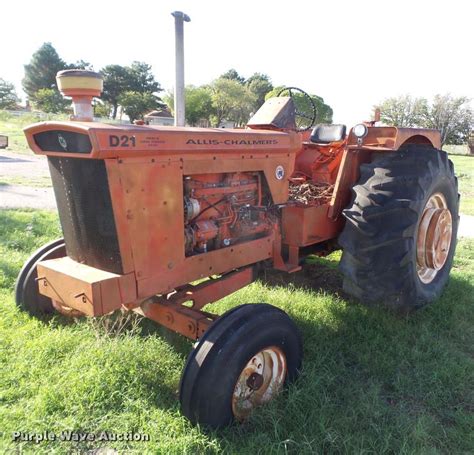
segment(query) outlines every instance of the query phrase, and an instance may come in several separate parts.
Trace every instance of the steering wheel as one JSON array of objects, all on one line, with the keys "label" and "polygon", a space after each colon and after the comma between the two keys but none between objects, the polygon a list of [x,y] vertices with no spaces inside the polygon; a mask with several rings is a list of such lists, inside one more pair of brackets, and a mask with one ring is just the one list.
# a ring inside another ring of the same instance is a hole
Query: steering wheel
[{"label": "steering wheel", "polygon": [[314,102],[310,95],[304,91],[296,87],[285,87],[276,96],[288,96],[293,99],[295,107],[295,122],[297,131],[307,131],[313,126],[317,115],[317,110]]}]

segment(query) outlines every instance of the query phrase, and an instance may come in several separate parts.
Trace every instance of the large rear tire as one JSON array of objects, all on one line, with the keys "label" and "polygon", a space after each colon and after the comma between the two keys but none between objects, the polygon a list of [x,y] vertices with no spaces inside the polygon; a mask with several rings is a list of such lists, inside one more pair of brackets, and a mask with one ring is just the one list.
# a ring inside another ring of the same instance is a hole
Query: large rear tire
[{"label": "large rear tire", "polygon": [[361,175],[358,184],[353,188],[354,196],[350,207],[343,211],[347,223],[338,239],[343,251],[340,268],[344,275],[343,289],[364,303],[378,303],[404,313],[421,307],[437,299],[447,283],[455,251],[459,214],[459,199],[453,165],[446,153],[428,146],[412,144],[394,153],[375,154],[372,162],[361,166]]}]

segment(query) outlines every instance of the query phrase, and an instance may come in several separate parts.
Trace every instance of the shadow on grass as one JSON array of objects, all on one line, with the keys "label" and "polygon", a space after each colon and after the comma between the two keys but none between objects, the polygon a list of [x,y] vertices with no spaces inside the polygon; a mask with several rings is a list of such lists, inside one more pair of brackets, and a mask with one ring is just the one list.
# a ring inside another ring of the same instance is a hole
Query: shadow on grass
[{"label": "shadow on grass", "polygon": [[316,258],[317,263],[306,263],[299,272],[290,274],[272,269],[263,270],[259,276],[260,281],[267,286],[287,286],[291,285],[298,289],[309,290],[315,292],[326,292],[340,298],[351,300],[350,296],[344,292],[342,284],[342,276],[337,267],[338,261],[320,259]]}]

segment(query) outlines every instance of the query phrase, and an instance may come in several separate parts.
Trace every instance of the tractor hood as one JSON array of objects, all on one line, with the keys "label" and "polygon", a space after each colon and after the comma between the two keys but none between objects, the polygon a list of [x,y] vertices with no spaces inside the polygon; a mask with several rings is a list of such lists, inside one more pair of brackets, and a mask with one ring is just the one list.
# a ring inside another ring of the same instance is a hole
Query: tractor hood
[{"label": "tractor hood", "polygon": [[29,146],[37,155],[62,156],[98,159],[153,155],[164,152],[174,154],[212,153],[226,151],[251,150],[258,154],[276,150],[295,152],[301,148],[302,138],[300,134],[293,132],[282,132],[271,130],[231,129],[178,127],[126,125],[115,125],[92,122],[44,122],[30,125],[24,130]]}]

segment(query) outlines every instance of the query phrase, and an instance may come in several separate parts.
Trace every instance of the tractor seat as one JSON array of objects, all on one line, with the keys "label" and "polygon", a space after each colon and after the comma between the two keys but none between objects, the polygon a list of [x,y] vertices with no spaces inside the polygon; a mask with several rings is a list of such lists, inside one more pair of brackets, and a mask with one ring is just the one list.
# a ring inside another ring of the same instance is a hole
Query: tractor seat
[{"label": "tractor seat", "polygon": [[311,142],[315,143],[326,144],[337,141],[340,141],[344,139],[346,135],[346,125],[338,124],[317,124],[314,128],[311,134],[310,138]]}]

